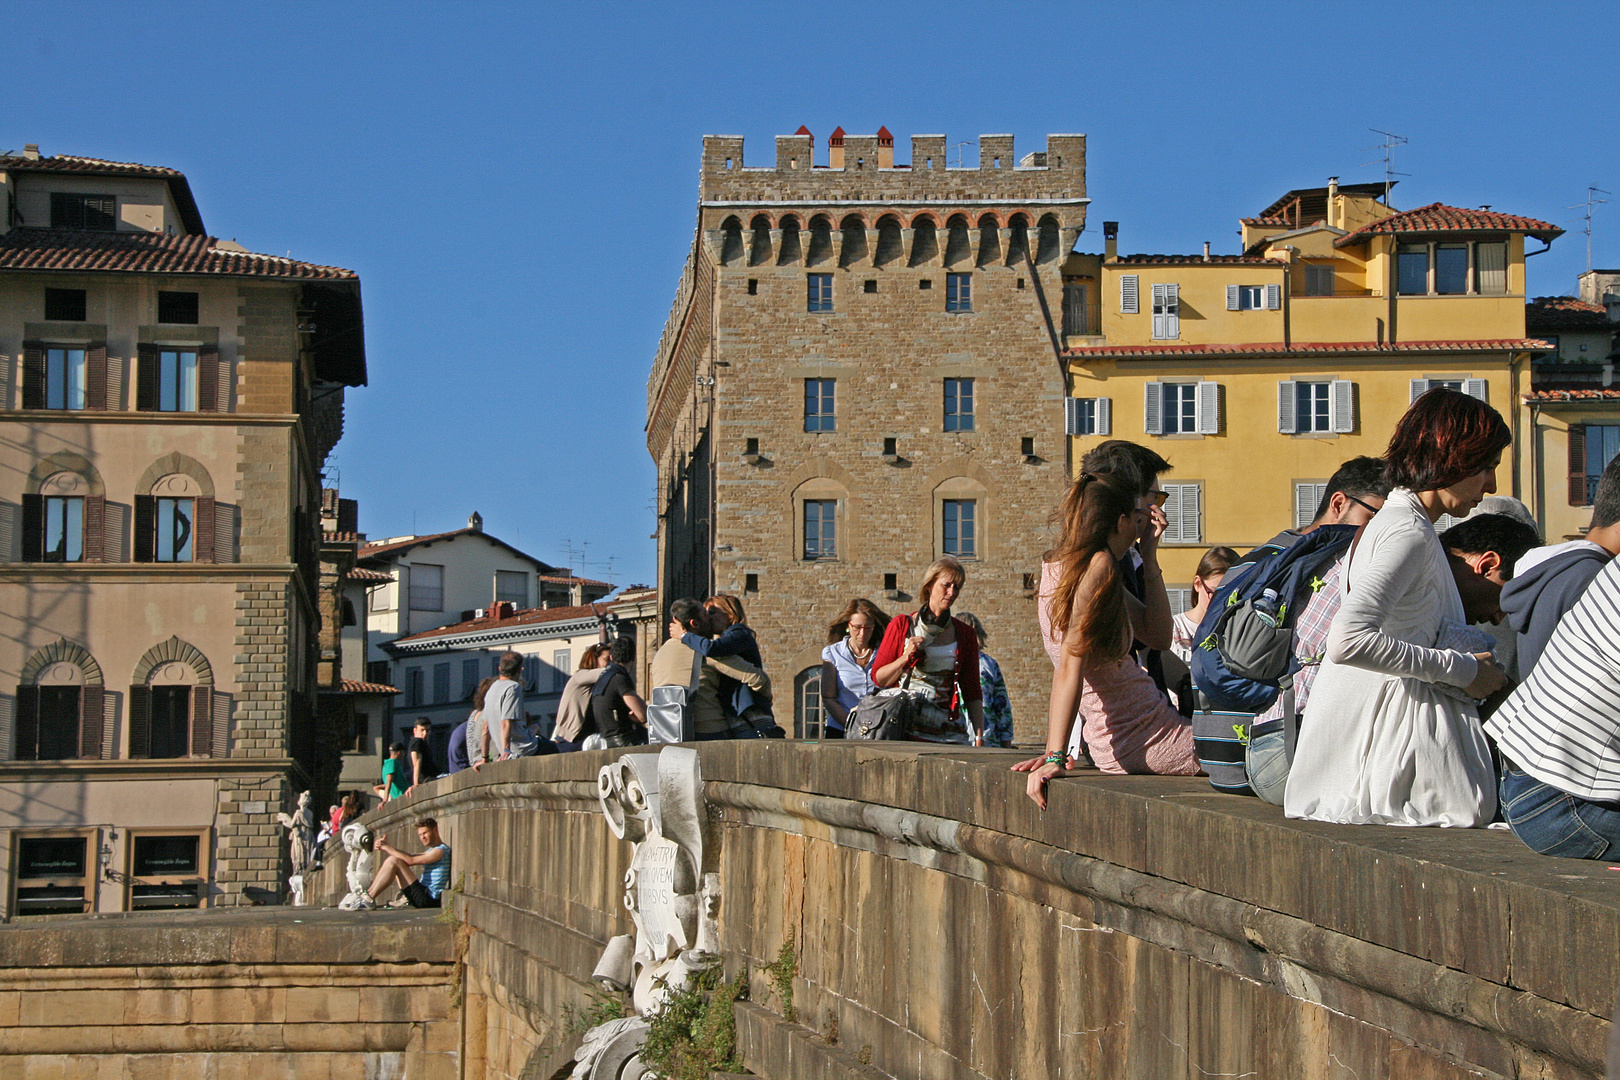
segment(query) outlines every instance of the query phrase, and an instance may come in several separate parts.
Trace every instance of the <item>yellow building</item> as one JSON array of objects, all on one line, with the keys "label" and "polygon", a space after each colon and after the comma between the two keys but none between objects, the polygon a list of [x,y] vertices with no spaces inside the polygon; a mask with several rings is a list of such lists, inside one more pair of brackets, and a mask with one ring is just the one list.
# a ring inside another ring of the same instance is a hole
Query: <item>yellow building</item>
[{"label": "yellow building", "polygon": [[[1064,325],[1070,399],[1067,422],[1072,462],[1107,437],[1147,443],[1170,461],[1164,563],[1169,586],[1186,588],[1201,553],[1216,543],[1244,550],[1310,520],[1327,478],[1346,458],[1382,454],[1394,425],[1415,397],[1435,385],[1449,385],[1493,403],[1521,433],[1532,354],[1545,346],[1525,336],[1525,240],[1548,244],[1563,231],[1547,222],[1491,211],[1433,205],[1398,213],[1380,201],[1384,185],[1330,185],[1291,192],[1255,218],[1242,219],[1244,254],[1118,255],[1116,224],[1106,222],[1104,255],[1073,255],[1065,265]],[[1520,493],[1520,463],[1515,453],[1498,473],[1502,493]]]}]

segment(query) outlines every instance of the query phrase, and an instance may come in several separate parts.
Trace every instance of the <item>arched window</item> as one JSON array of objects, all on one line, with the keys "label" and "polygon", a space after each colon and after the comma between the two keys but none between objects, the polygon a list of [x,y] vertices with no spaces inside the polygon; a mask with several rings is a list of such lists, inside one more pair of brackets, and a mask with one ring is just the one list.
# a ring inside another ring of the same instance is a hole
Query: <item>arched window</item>
[{"label": "arched window", "polygon": [[744,248],[741,222],[734,216],[730,216],[722,224],[722,244],[719,262],[723,265],[729,265],[742,257]]},{"label": "arched window", "polygon": [[166,758],[223,756],[223,739],[215,740],[215,699],[211,666],[200,651],[175,636],[147,651],[135,668],[129,695],[129,757],[134,758]]},{"label": "arched window", "polygon": [[810,221],[810,241],[806,261],[807,265],[818,265],[828,260],[832,256],[831,221],[826,215],[817,215]]},{"label": "arched window", "polygon": [[1008,245],[1007,260],[1009,265],[1022,261],[1029,256],[1029,218],[1020,212],[1011,216],[1009,223],[1010,236]]},{"label": "arched window", "polygon": [[824,713],[821,701],[821,664],[805,668],[796,676],[794,684],[794,737],[800,739],[821,739],[824,727]]},{"label": "arched window", "polygon": [[845,216],[840,225],[842,239],[840,259],[840,267],[848,267],[864,261],[868,254],[867,250],[865,222],[859,215],[852,214]]},{"label": "arched window", "polygon": [[977,224],[980,234],[979,249],[975,265],[982,267],[997,263],[1001,257],[1001,248],[998,222],[994,215],[982,215]]},{"label": "arched window", "polygon": [[803,256],[801,244],[801,226],[798,218],[792,215],[786,215],[780,221],[781,237],[777,265],[787,265],[799,261]]},{"label": "arched window", "polygon": [[947,219],[947,240],[944,262],[949,266],[968,259],[972,254],[968,221],[964,215],[956,214]]},{"label": "arched window", "polygon": [[939,254],[937,232],[934,220],[923,214],[913,221],[913,233],[912,252],[907,264],[912,267],[926,264],[937,258]]},{"label": "arched window", "polygon": [[901,220],[892,215],[886,215],[878,221],[878,231],[877,248],[874,258],[874,264],[880,267],[896,262],[904,256]]},{"label": "arched window", "polygon": [[105,696],[101,668],[82,646],[62,639],[35,652],[24,665],[17,690],[14,756],[17,760],[97,759],[103,756]]},{"label": "arched window", "polygon": [[1053,215],[1045,215],[1040,219],[1037,255],[1037,262],[1044,263],[1056,260],[1062,256],[1059,224]]},{"label": "arched window", "polygon": [[103,482],[95,469],[84,457],[68,452],[57,452],[37,462],[27,479],[21,501],[21,559],[25,562],[103,562],[108,548],[105,541],[107,512]]},{"label": "arched window", "polygon": [[235,508],[216,503],[214,484],[206,469],[198,461],[173,452],[150,465],[137,483],[134,500],[133,557],[135,562],[229,562],[235,560]]},{"label": "arched window", "polygon": [[755,266],[767,264],[772,260],[771,227],[770,219],[761,213],[753,218],[751,224],[752,235],[749,254],[749,266]]}]

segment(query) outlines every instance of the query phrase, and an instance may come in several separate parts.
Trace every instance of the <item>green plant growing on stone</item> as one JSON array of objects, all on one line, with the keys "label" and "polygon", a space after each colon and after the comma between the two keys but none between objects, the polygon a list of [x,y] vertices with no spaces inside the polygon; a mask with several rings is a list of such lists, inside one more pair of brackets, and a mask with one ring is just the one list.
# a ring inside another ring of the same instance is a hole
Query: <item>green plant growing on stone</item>
[{"label": "green plant growing on stone", "polygon": [[565,1029],[572,1035],[582,1035],[593,1027],[629,1015],[629,1011],[623,995],[604,989],[594,989],[588,992],[589,1004],[580,1010],[570,1003],[562,1006]]},{"label": "green plant growing on stone", "polygon": [[726,982],[719,968],[695,976],[690,986],[670,991],[660,1012],[651,1018],[646,1041],[640,1057],[663,1080],[707,1080],[711,1072],[736,1072],[742,1069],[737,1044],[734,1003],[747,995],[747,971]]},{"label": "green plant growing on stone", "polygon": [[791,941],[784,941],[774,962],[761,968],[769,977],[772,989],[781,1002],[783,1018],[789,1022],[796,1022],[796,1011],[794,1006],[793,981],[797,971],[796,955]]}]

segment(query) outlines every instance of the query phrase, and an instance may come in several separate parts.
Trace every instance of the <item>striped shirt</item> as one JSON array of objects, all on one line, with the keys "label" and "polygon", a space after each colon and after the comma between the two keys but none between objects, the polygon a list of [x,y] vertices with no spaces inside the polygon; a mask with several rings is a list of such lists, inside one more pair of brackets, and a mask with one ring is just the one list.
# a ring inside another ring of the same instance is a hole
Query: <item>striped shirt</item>
[{"label": "striped shirt", "polygon": [[1601,802],[1620,802],[1620,561],[1615,561],[1599,574],[1573,609],[1562,619],[1530,675],[1485,725],[1515,767],[1543,782],[1578,797]]}]

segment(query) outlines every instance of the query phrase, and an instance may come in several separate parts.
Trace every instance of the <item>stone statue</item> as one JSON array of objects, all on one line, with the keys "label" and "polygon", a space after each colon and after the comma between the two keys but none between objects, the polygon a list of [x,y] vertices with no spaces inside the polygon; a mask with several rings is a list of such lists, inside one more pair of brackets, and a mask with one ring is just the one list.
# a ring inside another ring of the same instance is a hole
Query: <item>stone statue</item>
[{"label": "stone statue", "polygon": [[304,874],[308,871],[315,852],[316,820],[310,805],[310,792],[306,790],[298,795],[296,811],[291,815],[279,812],[278,819],[289,835],[292,876],[289,881],[294,906],[304,906]]},{"label": "stone statue", "polygon": [[340,908],[346,910],[359,910],[373,906],[369,894],[369,888],[374,878],[376,857],[373,849],[374,837],[369,827],[358,821],[352,821],[343,827],[341,835],[343,845],[349,857],[346,875],[350,890],[339,904]]},{"label": "stone statue", "polygon": [[634,845],[631,865],[625,876],[624,904],[636,929],[633,944],[627,934],[610,940],[592,978],[610,988],[630,988],[636,1014],[587,1031],[572,1076],[578,1080],[632,1080],[645,1074],[638,1053],[646,1036],[647,1018],[658,1013],[672,990],[686,987],[700,973],[719,966],[717,920],[720,891],[716,852],[708,820],[697,751],[686,747],[666,746],[659,753],[629,753],[599,770],[599,800],[611,831]]}]

